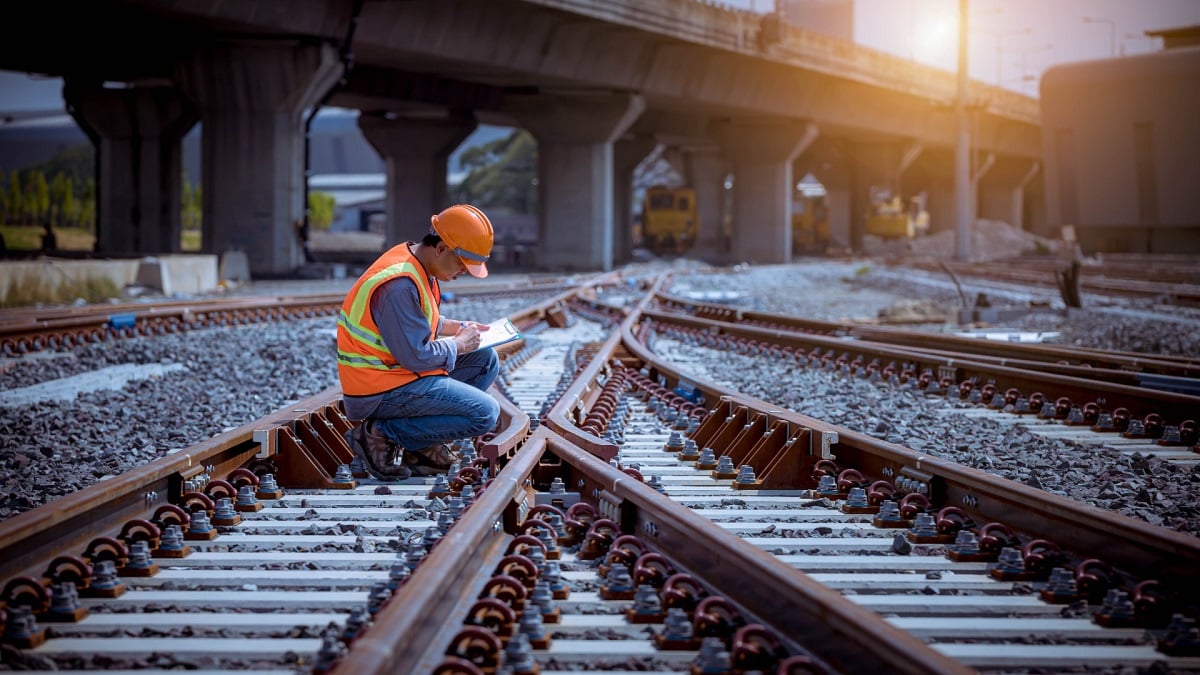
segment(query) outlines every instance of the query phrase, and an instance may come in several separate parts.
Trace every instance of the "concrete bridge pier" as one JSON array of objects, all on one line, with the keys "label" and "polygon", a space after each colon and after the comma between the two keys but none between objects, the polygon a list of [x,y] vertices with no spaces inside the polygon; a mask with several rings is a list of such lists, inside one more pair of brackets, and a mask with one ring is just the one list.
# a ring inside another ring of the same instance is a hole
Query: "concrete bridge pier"
[{"label": "concrete bridge pier", "polygon": [[613,143],[614,184],[614,208],[613,259],[615,264],[626,264],[632,259],[632,219],[633,173],[639,163],[656,147],[657,143],[654,137],[646,134],[630,134]]},{"label": "concrete bridge pier", "polygon": [[689,254],[693,257],[713,263],[729,262],[729,241],[724,232],[725,192],[726,162],[715,144],[704,139],[694,138],[669,147],[663,156],[675,171],[684,177],[686,185],[695,191],[697,216],[696,240]]},{"label": "concrete bridge pier", "polygon": [[1018,229],[1029,229],[1029,223],[1025,222],[1025,202],[1027,189],[1040,173],[1040,162],[1027,160],[1001,160],[984,175],[977,185],[976,194],[979,216],[986,219],[1003,221]]},{"label": "concrete bridge pier", "polygon": [[328,44],[310,45],[267,40],[220,43],[200,50],[176,67],[176,80],[199,109],[203,127],[202,145],[203,199],[203,251],[220,255],[235,249],[248,253],[251,274],[269,276],[291,274],[304,260],[295,224],[303,216],[304,170],[303,114],[317,104],[344,71],[334,48]]},{"label": "concrete bridge pier", "polygon": [[730,253],[730,243],[724,233],[726,163],[715,144],[692,148],[687,155],[688,175],[696,192],[698,227],[693,256],[714,263],[726,263]]},{"label": "concrete bridge pier", "polygon": [[429,118],[389,117],[361,114],[358,119],[359,126],[368,141],[385,160],[387,179],[385,249],[406,240],[419,241],[429,230],[431,216],[449,206],[446,181],[448,157],[477,128],[477,121],[470,113],[451,113],[443,117]]},{"label": "concrete bridge pier", "polygon": [[176,89],[166,86],[138,86],[110,89],[97,82],[67,80],[63,92],[68,110],[96,147],[99,166],[97,192],[97,235],[95,251],[105,253],[157,254],[180,251],[182,174],[181,139],[197,121],[196,113],[190,102]]},{"label": "concrete bridge pier", "polygon": [[732,256],[734,260],[761,263],[785,263],[791,261],[791,204],[794,187],[793,162],[819,136],[816,125],[789,121],[745,121],[723,120],[711,124],[712,134],[724,156],[732,161],[735,180],[734,187]]},{"label": "concrete bridge pier", "polygon": [[637,94],[605,93],[514,95],[506,98],[505,108],[538,140],[539,245],[535,262],[540,269],[609,270],[613,268],[614,141],[628,130],[645,108],[644,98]]}]

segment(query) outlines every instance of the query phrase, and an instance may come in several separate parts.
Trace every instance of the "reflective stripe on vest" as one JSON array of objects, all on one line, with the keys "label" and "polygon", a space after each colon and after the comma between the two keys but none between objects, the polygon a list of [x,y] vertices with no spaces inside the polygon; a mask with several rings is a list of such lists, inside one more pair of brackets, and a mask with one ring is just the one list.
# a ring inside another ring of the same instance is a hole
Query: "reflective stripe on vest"
[{"label": "reflective stripe on vest", "polygon": [[430,326],[430,340],[436,339],[436,328],[440,320],[440,286],[430,281],[405,243],[393,248],[383,255],[362,275],[348,294],[340,310],[337,327],[338,371],[344,393],[350,395],[371,395],[391,390],[426,375],[447,374],[445,368],[415,373],[398,363],[384,342],[370,311],[370,300],[373,294],[384,282],[401,277],[411,279],[417,287],[423,313]]}]

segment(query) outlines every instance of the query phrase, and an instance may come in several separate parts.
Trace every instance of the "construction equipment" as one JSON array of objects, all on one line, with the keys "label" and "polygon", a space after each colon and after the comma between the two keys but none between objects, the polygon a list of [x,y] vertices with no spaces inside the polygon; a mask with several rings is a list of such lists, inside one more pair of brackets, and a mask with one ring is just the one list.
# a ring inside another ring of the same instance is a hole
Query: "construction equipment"
[{"label": "construction equipment", "polygon": [[809,253],[824,253],[829,244],[830,234],[827,209],[824,196],[801,196],[793,200],[791,220],[792,228],[792,251],[794,255]]},{"label": "construction equipment", "polygon": [[661,186],[647,188],[643,204],[641,234],[644,248],[658,255],[679,255],[689,250],[695,242],[697,231],[697,212],[695,192],[692,188],[669,188]]},{"label": "construction equipment", "polygon": [[866,218],[866,234],[888,239],[905,238],[909,239],[927,234],[929,226],[929,214],[922,206],[920,198],[913,197],[906,206],[899,196],[889,198],[878,198],[873,200]]}]

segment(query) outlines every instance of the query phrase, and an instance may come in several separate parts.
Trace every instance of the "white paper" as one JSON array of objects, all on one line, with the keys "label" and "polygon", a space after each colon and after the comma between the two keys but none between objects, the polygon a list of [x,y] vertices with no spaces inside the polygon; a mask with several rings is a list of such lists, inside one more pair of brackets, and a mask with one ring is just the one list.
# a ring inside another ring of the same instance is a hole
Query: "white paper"
[{"label": "white paper", "polygon": [[521,334],[511,322],[506,318],[502,318],[489,324],[489,329],[480,332],[481,341],[478,349],[497,346],[520,338]]}]

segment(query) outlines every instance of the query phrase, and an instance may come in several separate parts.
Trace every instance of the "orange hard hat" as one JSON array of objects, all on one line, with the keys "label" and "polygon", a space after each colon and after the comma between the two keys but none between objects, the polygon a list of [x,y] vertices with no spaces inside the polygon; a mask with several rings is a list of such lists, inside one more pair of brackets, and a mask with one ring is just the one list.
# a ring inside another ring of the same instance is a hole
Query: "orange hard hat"
[{"label": "orange hard hat", "polygon": [[493,228],[487,216],[479,208],[466,204],[459,204],[447,208],[432,218],[432,229],[453,251],[460,259],[471,275],[481,279],[488,276],[486,263],[490,255],[494,240]]}]

